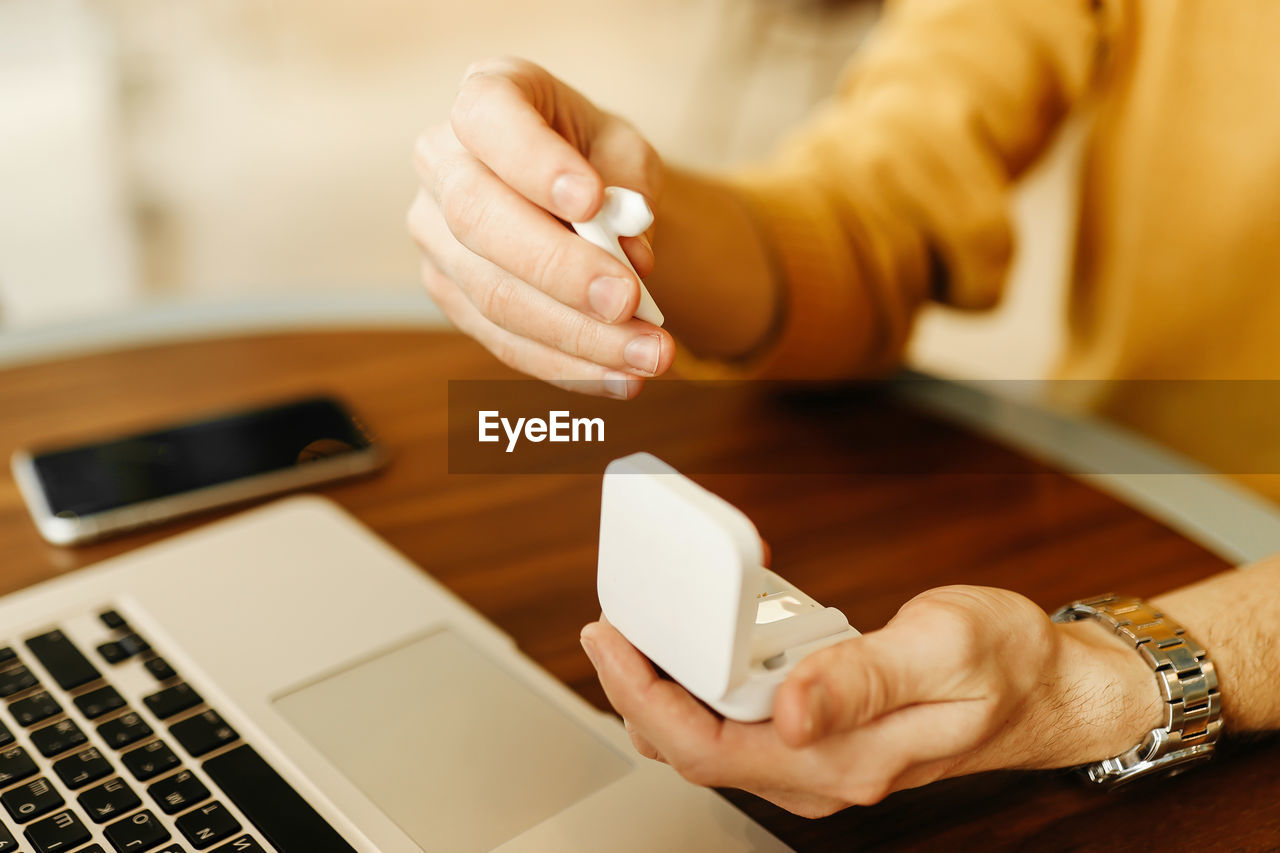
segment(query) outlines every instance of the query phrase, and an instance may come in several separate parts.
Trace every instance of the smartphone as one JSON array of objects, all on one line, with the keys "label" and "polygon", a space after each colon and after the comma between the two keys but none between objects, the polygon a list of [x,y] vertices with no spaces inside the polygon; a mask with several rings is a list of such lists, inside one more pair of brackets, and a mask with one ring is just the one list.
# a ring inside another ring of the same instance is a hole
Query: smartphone
[{"label": "smartphone", "polygon": [[89,443],[16,451],[11,460],[13,473],[42,537],[54,544],[78,544],[199,511],[370,472],[385,464],[386,455],[357,418],[335,398],[317,396],[214,416]]}]

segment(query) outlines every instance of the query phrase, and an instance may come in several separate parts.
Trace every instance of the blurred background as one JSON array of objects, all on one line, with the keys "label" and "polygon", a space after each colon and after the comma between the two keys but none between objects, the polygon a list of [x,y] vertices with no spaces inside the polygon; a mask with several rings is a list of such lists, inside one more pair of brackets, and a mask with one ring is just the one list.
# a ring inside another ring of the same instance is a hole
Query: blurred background
[{"label": "blurred background", "polygon": [[[121,322],[141,336],[160,333],[174,311],[240,316],[283,310],[324,315],[324,306],[362,304],[360,316],[439,321],[416,281],[415,251],[402,224],[415,187],[409,152],[418,130],[446,116],[461,74],[472,59],[509,52],[537,60],[606,108],[631,118],[669,161],[718,169],[762,156],[823,97],[878,16],[873,0],[468,0],[365,0],[359,3],[318,0],[0,0],[0,340],[21,341],[61,328],[72,343]],[[1003,378],[1041,377],[1057,353],[1073,207],[1069,188],[1079,149],[1071,129],[1029,178],[1016,201],[1020,248],[1008,295],[999,311],[975,317],[935,308],[925,317],[912,356],[915,364],[950,375]]]}]

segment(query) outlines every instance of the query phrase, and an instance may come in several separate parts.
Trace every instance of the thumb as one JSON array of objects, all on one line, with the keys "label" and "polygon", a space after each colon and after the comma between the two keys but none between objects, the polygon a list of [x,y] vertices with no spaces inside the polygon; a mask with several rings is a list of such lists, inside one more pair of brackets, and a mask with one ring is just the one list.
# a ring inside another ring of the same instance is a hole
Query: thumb
[{"label": "thumb", "polygon": [[947,663],[935,642],[925,643],[919,633],[891,626],[820,650],[801,660],[779,690],[774,703],[774,722],[782,740],[797,749],[829,736],[863,726],[899,708],[938,697],[938,686],[948,681]]}]

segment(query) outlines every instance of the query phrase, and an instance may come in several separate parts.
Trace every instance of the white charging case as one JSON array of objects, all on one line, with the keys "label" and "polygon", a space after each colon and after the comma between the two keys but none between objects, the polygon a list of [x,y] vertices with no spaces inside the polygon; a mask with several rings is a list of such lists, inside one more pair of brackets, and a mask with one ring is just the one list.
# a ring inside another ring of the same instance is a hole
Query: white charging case
[{"label": "white charging case", "polygon": [[604,475],[597,582],[603,615],[638,649],[693,694],[727,718],[749,723],[770,718],[775,692],[798,661],[819,649],[859,634],[839,609],[824,607],[764,566],[761,540],[752,522],[739,509],[688,479],[651,454],[638,453],[611,462]]}]

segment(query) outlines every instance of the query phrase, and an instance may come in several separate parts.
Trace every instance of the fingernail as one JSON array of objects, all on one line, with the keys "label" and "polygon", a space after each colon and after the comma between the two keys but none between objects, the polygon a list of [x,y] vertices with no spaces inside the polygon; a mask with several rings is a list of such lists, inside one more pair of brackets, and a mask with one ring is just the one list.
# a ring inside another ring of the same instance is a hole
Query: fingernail
[{"label": "fingernail", "polygon": [[563,174],[555,179],[552,188],[552,199],[561,212],[572,221],[583,221],[593,200],[592,185],[586,178],[572,174]]},{"label": "fingernail", "polygon": [[588,299],[592,308],[600,318],[609,323],[613,323],[621,319],[626,308],[631,287],[630,282],[622,278],[605,276],[596,279],[589,284]]},{"label": "fingernail", "polygon": [[599,670],[599,664],[597,658],[597,651],[594,643],[585,637],[581,637],[580,642],[585,653],[595,669]]},{"label": "fingernail", "polygon": [[657,335],[643,335],[632,340],[625,346],[623,355],[627,364],[650,375],[654,375],[657,371],[661,348],[661,341]]},{"label": "fingernail", "polygon": [[630,398],[629,389],[629,385],[634,378],[620,372],[608,372],[603,379],[605,392],[616,398],[625,400]]},{"label": "fingernail", "polygon": [[807,691],[807,712],[804,729],[807,735],[814,738],[821,737],[825,732],[827,722],[826,718],[828,711],[828,696],[826,688],[819,682],[810,685]]}]

